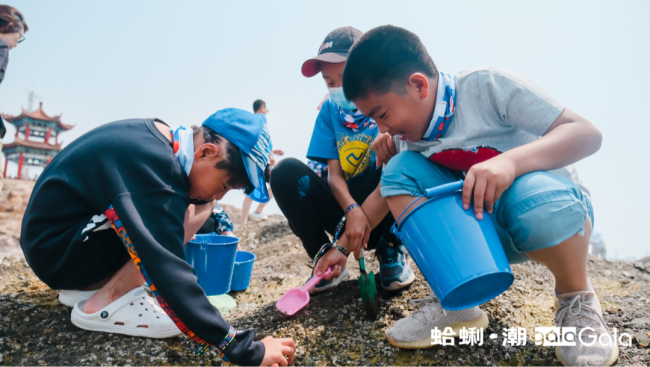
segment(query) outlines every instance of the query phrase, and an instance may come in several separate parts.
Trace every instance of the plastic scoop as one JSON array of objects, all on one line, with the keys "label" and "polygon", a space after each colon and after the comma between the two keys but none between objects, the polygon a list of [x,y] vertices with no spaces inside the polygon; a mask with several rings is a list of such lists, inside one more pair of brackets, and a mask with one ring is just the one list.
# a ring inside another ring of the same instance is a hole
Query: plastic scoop
[{"label": "plastic scoop", "polygon": [[365,262],[363,245],[362,247],[361,245],[359,253],[360,277],[358,278],[358,282],[364,308],[369,318],[375,320],[377,317],[379,309],[379,301],[377,295],[377,291],[374,272],[367,273]]},{"label": "plastic scoop", "polygon": [[318,276],[314,275],[310,280],[301,287],[291,289],[284,294],[276,304],[276,307],[282,312],[288,315],[293,315],[306,306],[310,300],[309,290],[321,281],[321,279],[332,272],[331,268],[328,268],[322,275]]}]

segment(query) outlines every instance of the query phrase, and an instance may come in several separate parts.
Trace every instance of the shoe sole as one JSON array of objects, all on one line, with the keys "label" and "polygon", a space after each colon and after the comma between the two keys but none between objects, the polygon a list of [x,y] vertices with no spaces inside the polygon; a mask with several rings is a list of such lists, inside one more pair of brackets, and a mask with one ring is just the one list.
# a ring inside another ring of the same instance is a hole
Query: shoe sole
[{"label": "shoe sole", "polygon": [[385,287],[382,283],[382,288],[386,291],[395,291],[406,287],[413,283],[415,279],[415,275],[413,271],[411,271],[409,276],[406,281],[402,282],[397,281],[393,282],[388,286],[390,287]]},{"label": "shoe sole", "polygon": [[132,336],[141,337],[154,338],[158,339],[167,338],[182,334],[179,329],[164,331],[151,331],[146,328],[126,329],[122,326],[118,325],[102,324],[89,323],[82,319],[76,316],[74,312],[71,315],[71,322],[76,326],[82,329],[92,331],[99,332],[112,333]]},{"label": "shoe sole", "polygon": [[[450,326],[455,334],[455,338],[460,337],[460,330],[464,327],[468,329],[473,327],[478,329],[480,328],[487,329],[489,324],[489,320],[485,312],[481,311],[481,316],[480,316],[473,320],[454,323],[450,325]],[[432,344],[433,339],[427,339],[411,342],[398,342],[386,335],[387,339],[390,344],[399,348],[406,349],[427,349],[439,344],[440,343]]]},{"label": "shoe sole", "polygon": [[[618,345],[614,347],[612,353],[609,358],[602,366],[611,366],[618,358],[619,354]],[[573,366],[573,365],[567,362],[562,356],[560,352],[560,346],[556,346],[555,351],[555,353],[558,359],[559,359],[563,366]]]}]

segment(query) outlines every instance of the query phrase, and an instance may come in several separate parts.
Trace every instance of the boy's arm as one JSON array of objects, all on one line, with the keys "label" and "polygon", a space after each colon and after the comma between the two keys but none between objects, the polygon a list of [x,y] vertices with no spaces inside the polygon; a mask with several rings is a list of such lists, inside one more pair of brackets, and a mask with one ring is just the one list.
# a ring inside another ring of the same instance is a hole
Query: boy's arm
[{"label": "boy's arm", "polygon": [[463,204],[466,210],[470,207],[473,188],[476,218],[482,220],[484,207],[488,213],[492,213],[495,203],[516,178],[533,171],[545,171],[563,167],[576,162],[598,151],[602,141],[602,133],[585,118],[570,110],[566,107],[546,131],[541,138],[535,141],[508,151],[487,161],[472,166],[466,176],[463,191]]},{"label": "boy's arm", "polygon": [[481,101],[489,105],[486,118],[497,120],[504,125],[540,137],[536,141],[519,146],[491,159],[471,167],[467,175],[463,192],[463,206],[469,208],[473,189],[476,218],[482,220],[484,207],[490,214],[493,210],[494,204],[517,177],[533,171],[554,169],[566,166],[592,154],[599,149],[602,138],[601,134],[589,121],[568,109],[560,102],[535,82],[520,74],[497,68],[492,68],[477,73],[472,86],[480,93]]},{"label": "boy's arm", "polygon": [[250,330],[237,330],[224,320],[217,309],[209,302],[203,290],[198,283],[192,267],[184,259],[183,241],[184,234],[183,225],[187,199],[170,190],[163,189],[144,193],[125,193],[117,196],[106,214],[132,258],[153,291],[161,306],[184,334],[201,344],[214,346],[232,362],[242,365],[260,365],[265,355],[265,347],[263,343],[254,341],[254,333]]},{"label": "boy's arm", "polygon": [[[346,215],[346,226],[345,233],[351,243],[351,248],[358,248],[361,244],[366,248],[371,229],[368,220],[364,211],[359,208],[353,208]],[[347,183],[344,179],[341,166],[338,159],[328,159],[328,183],[337,201],[344,211],[349,207],[356,202],[350,193]]]},{"label": "boy's arm", "polygon": [[[374,229],[378,225],[389,212],[389,208],[386,199],[381,196],[381,182],[377,187],[366,199],[361,207],[368,219],[370,230]],[[331,250],[321,258],[315,267],[315,272],[318,276],[330,266],[335,270],[325,279],[328,280],[340,276],[340,271],[344,268],[347,261],[347,257],[337,250]],[[358,259],[359,255],[359,246],[353,248],[346,234],[342,234],[338,242],[341,245],[349,251],[354,253],[355,258]],[[366,248],[367,243],[363,246]]]}]

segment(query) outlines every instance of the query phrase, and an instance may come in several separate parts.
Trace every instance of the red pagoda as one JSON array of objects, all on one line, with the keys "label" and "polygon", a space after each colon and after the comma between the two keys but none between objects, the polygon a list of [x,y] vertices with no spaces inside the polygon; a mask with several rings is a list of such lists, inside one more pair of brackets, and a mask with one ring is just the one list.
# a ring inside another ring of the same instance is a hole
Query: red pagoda
[{"label": "red pagoda", "polygon": [[61,115],[52,117],[49,116],[42,110],[42,101],[37,110],[30,112],[23,109],[21,114],[17,116],[2,115],[3,119],[15,126],[16,130],[15,141],[4,145],[2,151],[6,158],[3,173],[3,177],[5,177],[9,160],[18,164],[18,173],[17,178],[22,179],[24,166],[30,166],[45,167],[61,149],[61,145],[58,138],[61,132],[72,129],[74,125],[67,125],[62,123],[60,119]]}]

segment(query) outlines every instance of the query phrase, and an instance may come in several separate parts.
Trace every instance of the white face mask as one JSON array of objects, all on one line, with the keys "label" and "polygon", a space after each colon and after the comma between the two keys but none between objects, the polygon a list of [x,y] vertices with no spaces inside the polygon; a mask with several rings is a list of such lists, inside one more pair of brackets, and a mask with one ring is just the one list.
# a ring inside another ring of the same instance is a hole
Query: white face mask
[{"label": "white face mask", "polygon": [[343,108],[343,109],[352,111],[357,109],[353,102],[349,101],[346,99],[343,91],[343,87],[338,87],[336,88],[328,88],[330,96],[329,98],[336,104]]}]

